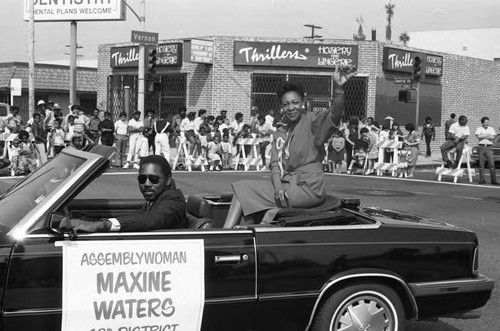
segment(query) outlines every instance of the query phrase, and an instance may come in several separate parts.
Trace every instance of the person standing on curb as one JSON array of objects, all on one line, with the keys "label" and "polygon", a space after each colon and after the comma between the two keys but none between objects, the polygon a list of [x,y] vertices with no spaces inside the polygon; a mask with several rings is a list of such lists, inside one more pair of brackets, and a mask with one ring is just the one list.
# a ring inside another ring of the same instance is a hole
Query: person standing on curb
[{"label": "person standing on curb", "polygon": [[445,140],[449,139],[448,138],[448,136],[449,130],[452,124],[456,123],[455,117],[456,119],[456,115],[455,113],[451,113],[450,115],[450,119],[448,119],[445,123]]},{"label": "person standing on curb", "polygon": [[430,157],[431,155],[431,141],[435,141],[435,128],[433,124],[432,125],[432,121],[431,117],[427,116],[425,119],[425,124],[424,124],[422,129],[421,140],[424,140],[425,137],[426,149],[426,153],[425,157]]},{"label": "person standing on curb", "polygon": [[479,166],[480,168],[479,172],[480,176],[478,184],[485,184],[485,161],[487,161],[490,173],[490,180],[492,185],[499,185],[499,184],[496,178],[495,163],[493,151],[493,140],[496,135],[494,128],[489,126],[489,117],[481,117],[481,126],[477,128],[475,134],[479,141],[478,144]]}]

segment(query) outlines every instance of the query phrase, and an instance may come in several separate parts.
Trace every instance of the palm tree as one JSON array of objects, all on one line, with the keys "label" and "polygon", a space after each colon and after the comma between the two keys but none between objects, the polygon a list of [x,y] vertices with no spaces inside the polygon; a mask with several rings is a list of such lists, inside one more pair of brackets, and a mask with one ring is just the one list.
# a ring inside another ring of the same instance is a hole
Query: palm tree
[{"label": "palm tree", "polygon": [[406,31],[402,33],[401,34],[399,38],[400,41],[403,42],[404,46],[407,46],[407,44],[410,40],[410,37]]},{"label": "palm tree", "polygon": [[353,39],[355,40],[359,40],[363,41],[366,40],[366,36],[364,33],[362,25],[364,22],[364,20],[362,16],[358,17],[360,18],[356,18],[356,20],[359,25],[358,31],[357,34],[353,34]]},{"label": "palm tree", "polygon": [[390,44],[392,37],[392,33],[391,24],[392,18],[394,14],[394,7],[396,6],[389,1],[389,3],[385,5],[386,10],[387,18],[388,23],[386,29],[386,39]]}]

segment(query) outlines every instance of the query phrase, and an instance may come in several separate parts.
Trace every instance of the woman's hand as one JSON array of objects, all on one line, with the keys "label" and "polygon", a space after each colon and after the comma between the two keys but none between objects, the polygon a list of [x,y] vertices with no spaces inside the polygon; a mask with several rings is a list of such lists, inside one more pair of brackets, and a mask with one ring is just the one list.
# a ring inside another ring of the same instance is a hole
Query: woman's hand
[{"label": "woman's hand", "polygon": [[335,87],[342,88],[343,86],[349,79],[357,74],[357,67],[355,66],[351,66],[345,74],[341,73],[341,72],[338,65],[335,65],[335,70],[333,74],[333,80],[335,84]]},{"label": "woman's hand", "polygon": [[277,202],[277,206],[281,208],[288,208],[288,202],[289,198],[287,193],[285,189],[282,187],[280,188],[276,188],[275,191],[275,201]]}]

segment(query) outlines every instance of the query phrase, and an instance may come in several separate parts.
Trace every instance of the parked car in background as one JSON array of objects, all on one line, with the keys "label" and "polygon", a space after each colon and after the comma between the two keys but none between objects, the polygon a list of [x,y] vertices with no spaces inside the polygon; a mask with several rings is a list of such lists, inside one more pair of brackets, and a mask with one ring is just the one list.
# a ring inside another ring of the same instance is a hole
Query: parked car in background
[{"label": "parked car in background", "polygon": [[[460,227],[426,218],[375,207],[362,207],[357,199],[328,197],[324,205],[308,210],[284,209],[268,224],[240,225],[228,228],[224,222],[231,196],[190,196],[187,200],[188,228],[140,233],[68,233],[58,228],[65,217],[94,219],[114,217],[142,209],[144,201],[110,197],[106,199],[85,199],[78,196],[86,186],[109,168],[112,154],[105,146],[98,146],[89,152],[67,149],[10,188],[0,199],[0,279],[1,331],[34,330],[66,330],[67,315],[86,316],[75,330],[183,330],[179,326],[188,319],[200,320],[198,330],[217,331],[372,330],[403,331],[406,321],[441,317],[476,318],[480,316],[479,309],[488,302],[495,282],[479,273],[479,244],[476,234]],[[145,272],[151,265],[142,265],[148,247],[177,247],[193,243],[202,245],[197,260],[183,252],[156,252],[151,259],[158,272]],[[199,293],[202,310],[182,311],[190,302],[183,297],[198,289],[194,285],[184,292],[175,291],[183,278],[199,281],[203,288]],[[174,271],[188,263],[195,264],[202,273],[176,275]],[[74,260],[66,251],[70,248],[95,250]],[[113,252],[111,246],[120,244],[126,249],[119,254]],[[150,321],[159,317],[169,328]],[[73,302],[75,311],[68,311],[69,302]],[[88,287],[92,293],[76,292]],[[78,271],[68,269],[71,263]]]},{"label": "parked car in background", "polygon": [[[500,162],[500,133],[498,133],[494,139],[493,144],[493,150],[495,162]],[[478,162],[479,160],[478,150],[478,146],[474,146],[472,149],[471,160],[474,161]]]}]

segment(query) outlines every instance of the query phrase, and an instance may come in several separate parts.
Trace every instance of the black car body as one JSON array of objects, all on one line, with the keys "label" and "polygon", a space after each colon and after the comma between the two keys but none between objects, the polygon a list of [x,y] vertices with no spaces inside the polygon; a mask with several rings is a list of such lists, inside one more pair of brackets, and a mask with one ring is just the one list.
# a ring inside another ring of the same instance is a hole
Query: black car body
[{"label": "black car body", "polygon": [[[62,250],[53,243],[66,240],[89,241],[114,240],[162,240],[203,239],[205,250],[205,298],[201,330],[336,330],[352,323],[361,325],[356,330],[404,330],[404,320],[428,319],[441,316],[458,317],[476,316],[474,311],[487,303],[494,285],[493,281],[478,273],[478,240],[473,232],[452,225],[382,209],[360,207],[351,200],[340,201],[332,210],[317,212],[291,211],[274,223],[230,228],[195,228],[137,233],[106,233],[80,234],[76,238],[51,227],[55,215],[63,214],[75,217],[111,217],[142,208],[142,200],[96,199],[78,199],[78,193],[109,167],[108,158],[97,154],[66,149],[61,154],[15,185],[0,201],[2,215],[0,230],[1,330],[60,330],[62,308]],[[215,211],[221,215],[228,205],[225,199],[200,199],[194,196],[188,204],[191,219],[204,217],[202,209]],[[203,201],[204,207],[196,202]]]}]

